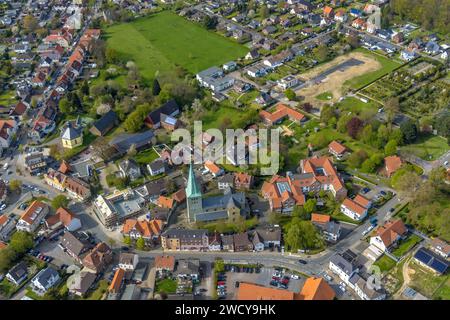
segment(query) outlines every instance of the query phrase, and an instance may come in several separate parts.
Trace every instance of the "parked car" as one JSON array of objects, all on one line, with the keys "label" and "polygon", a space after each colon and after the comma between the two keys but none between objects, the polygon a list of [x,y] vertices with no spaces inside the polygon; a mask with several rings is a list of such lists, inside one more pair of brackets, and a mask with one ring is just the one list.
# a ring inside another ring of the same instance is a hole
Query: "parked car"
[{"label": "parked car", "polygon": [[307,264],[307,261],[300,259],[297,261],[301,264]]},{"label": "parked car", "polygon": [[298,280],[299,278],[299,276],[294,274],[293,273],[290,277],[291,279]]}]

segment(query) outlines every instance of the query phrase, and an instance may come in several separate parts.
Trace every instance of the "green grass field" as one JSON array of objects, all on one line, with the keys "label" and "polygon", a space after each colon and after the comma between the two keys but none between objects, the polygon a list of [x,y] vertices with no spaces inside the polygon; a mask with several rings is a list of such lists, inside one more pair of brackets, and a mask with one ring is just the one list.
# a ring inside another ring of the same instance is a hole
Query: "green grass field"
[{"label": "green grass field", "polygon": [[123,58],[135,61],[139,68],[142,75],[146,78],[152,78],[156,71],[164,72],[172,70],[177,65],[185,68],[192,73],[196,73],[209,67],[242,57],[248,52],[247,48],[191,22],[169,11],[163,12],[139,19],[132,22],[114,25],[105,29],[108,46],[116,50]]},{"label": "green grass field", "polygon": [[426,135],[420,135],[414,143],[401,147],[402,151],[415,155],[425,160],[435,160],[450,149],[449,146],[444,138],[438,136]]},{"label": "green grass field", "polygon": [[156,292],[160,293],[163,292],[167,294],[175,293],[177,288],[177,284],[176,280],[165,278],[167,279],[160,280],[156,282],[156,286],[155,291]]},{"label": "green grass field", "polygon": [[379,61],[382,66],[379,70],[362,75],[352,79],[345,82],[345,86],[346,85],[355,90],[358,90],[365,86],[384,75],[401,66],[401,64],[393,60],[374,53],[366,49],[362,48],[355,49],[356,50],[372,57]]},{"label": "green grass field", "polygon": [[379,267],[381,272],[387,272],[391,270],[396,264],[396,262],[392,259],[386,255],[383,255],[382,257],[377,260],[374,264],[374,265]]},{"label": "green grass field", "polygon": [[450,299],[450,280],[449,275],[445,275],[437,276],[420,266],[416,262],[410,263],[409,267],[415,271],[411,278],[412,281],[409,286],[426,296],[430,298],[437,299],[442,299],[446,300]]},{"label": "green grass field", "polygon": [[333,96],[331,92],[324,92],[320,94],[315,97],[316,99],[324,101],[327,101],[333,98]]},{"label": "green grass field", "polygon": [[400,243],[398,247],[391,253],[395,256],[399,258],[403,256],[405,254],[416,244],[422,240],[420,237],[414,234],[413,234],[410,236],[405,240]]}]

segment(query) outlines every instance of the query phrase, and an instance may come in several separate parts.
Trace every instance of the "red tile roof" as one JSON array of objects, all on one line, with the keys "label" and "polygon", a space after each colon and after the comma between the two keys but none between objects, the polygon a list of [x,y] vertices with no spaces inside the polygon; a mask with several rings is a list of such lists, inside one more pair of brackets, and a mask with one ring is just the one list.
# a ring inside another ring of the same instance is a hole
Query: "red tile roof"
[{"label": "red tile roof", "polygon": [[298,121],[302,121],[305,117],[303,114],[283,104],[278,104],[275,112],[271,113],[267,111],[263,110],[260,112],[260,116],[262,117],[264,121],[268,122],[270,124],[276,123],[278,121],[286,117],[288,117],[292,120]]},{"label": "red tile roof", "polygon": [[323,278],[310,277],[306,280],[304,285],[300,293],[302,300],[333,300],[336,296],[335,292]]},{"label": "red tile roof", "polygon": [[255,284],[248,283],[244,282],[241,282],[238,291],[237,296],[237,300],[300,300],[300,296],[294,292],[286,290],[266,287]]},{"label": "red tile roof", "polygon": [[329,144],[329,150],[331,150],[337,154],[340,155],[344,153],[348,149],[345,146],[338,142],[334,140]]},{"label": "red tile roof", "polygon": [[311,216],[311,222],[320,223],[326,223],[330,221],[331,217],[328,215],[320,214],[316,213],[312,213]]},{"label": "red tile roof", "polygon": [[389,156],[384,159],[385,160],[385,164],[386,172],[389,177],[397,170],[401,167],[402,163],[401,158],[397,156]]},{"label": "red tile roof", "polygon": [[159,256],[155,257],[155,261],[154,266],[156,268],[164,269],[168,270],[173,271],[175,266],[175,258],[174,256],[162,255],[163,256]]},{"label": "red tile roof", "polygon": [[379,227],[376,232],[376,235],[380,237],[385,247],[389,247],[391,245],[396,241],[399,236],[403,236],[407,233],[407,229],[402,220],[400,219],[396,219],[398,220],[386,222],[385,225]]}]

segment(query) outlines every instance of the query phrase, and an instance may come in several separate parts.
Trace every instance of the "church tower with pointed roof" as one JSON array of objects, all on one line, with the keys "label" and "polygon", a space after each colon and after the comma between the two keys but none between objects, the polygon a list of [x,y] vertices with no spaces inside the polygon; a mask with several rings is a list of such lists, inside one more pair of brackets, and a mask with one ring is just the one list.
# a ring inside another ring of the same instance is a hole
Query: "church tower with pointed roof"
[{"label": "church tower with pointed roof", "polygon": [[201,189],[197,183],[194,172],[192,164],[190,164],[187,185],[186,189],[187,209],[188,217],[190,222],[194,222],[196,219],[196,215],[203,212],[202,201],[202,196]]}]

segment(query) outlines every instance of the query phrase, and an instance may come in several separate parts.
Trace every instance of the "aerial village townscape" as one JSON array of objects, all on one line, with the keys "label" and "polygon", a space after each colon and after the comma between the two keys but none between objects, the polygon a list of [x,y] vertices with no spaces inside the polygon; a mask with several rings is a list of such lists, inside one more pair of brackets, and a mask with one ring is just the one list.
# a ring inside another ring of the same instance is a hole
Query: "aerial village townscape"
[{"label": "aerial village townscape", "polygon": [[[450,37],[450,0],[0,0],[0,300],[450,300],[449,256],[450,252]],[[260,146],[260,139],[246,139],[243,156],[233,148],[217,161],[177,164],[172,155],[178,140],[172,138],[180,128],[192,134],[195,122],[201,120],[203,131],[192,137],[201,153],[217,140],[208,128],[225,134],[227,129],[267,129],[279,138],[279,149],[271,152],[278,157],[278,170],[271,175],[263,174],[264,164],[247,162],[250,151]]]}]

